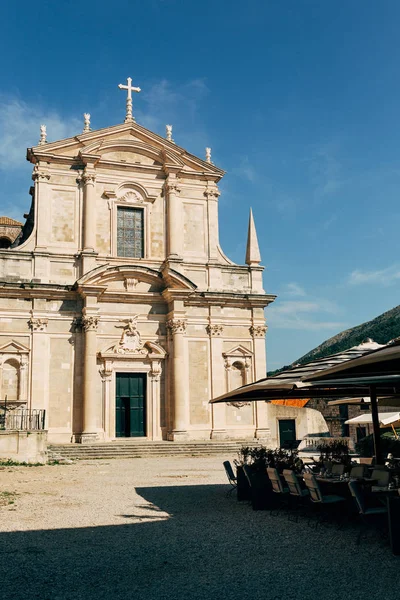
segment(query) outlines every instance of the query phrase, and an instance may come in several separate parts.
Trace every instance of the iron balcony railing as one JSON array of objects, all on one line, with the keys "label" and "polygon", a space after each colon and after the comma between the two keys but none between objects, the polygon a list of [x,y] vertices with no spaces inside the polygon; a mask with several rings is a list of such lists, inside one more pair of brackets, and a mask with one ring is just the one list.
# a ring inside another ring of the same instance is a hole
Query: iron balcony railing
[{"label": "iron balcony railing", "polygon": [[7,430],[30,431],[39,431],[45,429],[45,415],[46,411],[43,409],[18,409],[10,410],[0,405],[0,429]]}]

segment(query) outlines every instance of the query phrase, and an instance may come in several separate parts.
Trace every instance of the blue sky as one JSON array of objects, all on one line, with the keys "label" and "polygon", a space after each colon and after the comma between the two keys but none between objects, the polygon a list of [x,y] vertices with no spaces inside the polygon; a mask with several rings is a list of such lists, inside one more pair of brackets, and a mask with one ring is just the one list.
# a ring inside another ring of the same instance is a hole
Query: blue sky
[{"label": "blue sky", "polygon": [[30,166],[25,160],[26,147],[37,144],[40,124],[46,122],[49,142],[82,131],[82,112],[90,112],[94,129],[115,124],[124,119],[125,94],[116,87],[130,75],[143,92],[134,96],[134,112],[139,123],[163,135],[166,123],[172,123],[175,142],[203,158],[205,146],[211,146],[213,162],[228,172],[221,183],[220,212],[220,238],[224,251],[234,262],[244,263],[248,213],[253,207],[265,272],[265,289],[279,297],[266,312],[269,328],[267,336],[268,369],[288,364],[339,331],[358,324],[400,304],[400,124],[399,42],[400,4],[397,0],[276,0],[220,0],[196,2],[177,0],[57,2],[21,2],[1,4],[0,19],[3,25],[0,46],[2,61],[0,85],[0,178],[2,185],[0,212],[19,219],[29,207]]}]

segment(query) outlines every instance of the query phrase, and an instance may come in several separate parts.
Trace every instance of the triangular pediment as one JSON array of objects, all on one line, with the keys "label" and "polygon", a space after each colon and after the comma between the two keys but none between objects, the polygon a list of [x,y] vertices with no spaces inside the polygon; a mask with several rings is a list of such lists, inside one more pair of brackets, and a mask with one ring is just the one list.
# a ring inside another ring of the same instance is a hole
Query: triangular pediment
[{"label": "triangular pediment", "polygon": [[125,166],[142,164],[148,166],[169,169],[177,173],[188,174],[197,173],[218,180],[224,175],[223,171],[212,164],[191,154],[183,148],[136,123],[117,125],[81,134],[62,140],[41,145],[28,149],[27,158],[34,163],[41,160],[50,160],[83,163],[89,158],[93,164],[108,164],[114,166],[122,163]]},{"label": "triangular pediment", "polygon": [[240,344],[233,347],[228,351],[224,352],[223,353],[224,358],[244,358],[253,356],[253,352],[252,352],[247,348]]},{"label": "triangular pediment", "polygon": [[29,348],[20,343],[15,341],[12,341],[0,346],[0,354],[25,354],[30,352]]}]

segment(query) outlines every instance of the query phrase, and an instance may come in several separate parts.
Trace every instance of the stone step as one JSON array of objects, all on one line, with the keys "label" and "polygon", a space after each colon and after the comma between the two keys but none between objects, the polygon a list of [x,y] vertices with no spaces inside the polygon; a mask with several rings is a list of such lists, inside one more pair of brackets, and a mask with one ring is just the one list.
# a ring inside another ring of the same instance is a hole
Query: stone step
[{"label": "stone step", "polygon": [[249,445],[253,443],[248,441],[206,442],[190,442],[186,443],[162,442],[111,442],[88,445],[72,444],[52,444],[48,446],[48,452],[49,460],[66,459],[80,460],[85,459],[96,459],[153,457],[184,456],[195,456],[228,455],[235,454],[244,444]]}]

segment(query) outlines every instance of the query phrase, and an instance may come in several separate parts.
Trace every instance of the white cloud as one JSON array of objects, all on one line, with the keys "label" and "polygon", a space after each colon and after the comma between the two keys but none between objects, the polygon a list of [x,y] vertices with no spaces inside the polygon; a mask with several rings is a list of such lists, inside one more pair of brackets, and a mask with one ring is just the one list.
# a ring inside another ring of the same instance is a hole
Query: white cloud
[{"label": "white cloud", "polygon": [[343,329],[347,324],[337,321],[321,319],[321,313],[335,314],[339,312],[339,308],[331,301],[324,299],[315,299],[314,301],[300,300],[290,300],[279,302],[268,309],[269,322],[273,328],[287,329],[308,330],[316,331],[328,329],[339,330]]},{"label": "white cloud", "polygon": [[286,284],[286,285],[282,293],[291,296],[299,296],[303,297],[307,295],[305,291],[301,286],[294,282],[293,282]]},{"label": "white cloud", "polygon": [[242,156],[239,161],[239,165],[231,169],[231,173],[232,173],[239,177],[247,180],[254,184],[257,178],[257,174],[255,168],[251,164],[248,156]]},{"label": "white cloud", "polygon": [[355,270],[348,276],[348,282],[352,285],[372,284],[387,285],[393,284],[400,279],[400,266],[396,265],[393,265],[385,269],[372,271]]},{"label": "white cloud", "polygon": [[38,144],[40,132],[40,125],[44,123],[47,127],[48,141],[53,141],[81,133],[83,123],[78,119],[61,117],[56,111],[49,111],[38,106],[29,105],[18,98],[0,96],[0,169],[17,169],[25,165],[26,148]]}]

